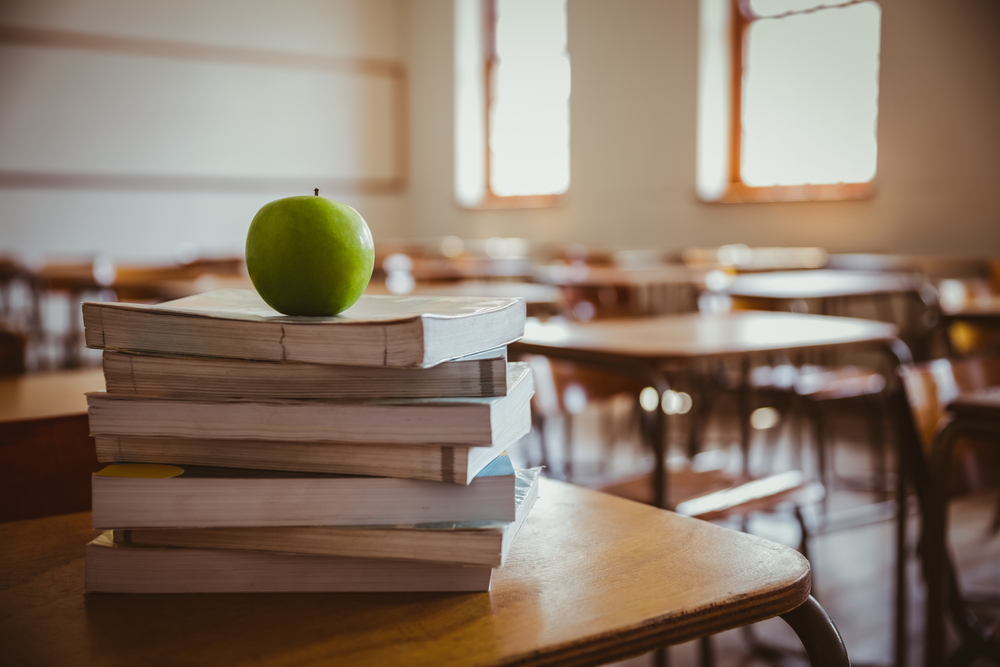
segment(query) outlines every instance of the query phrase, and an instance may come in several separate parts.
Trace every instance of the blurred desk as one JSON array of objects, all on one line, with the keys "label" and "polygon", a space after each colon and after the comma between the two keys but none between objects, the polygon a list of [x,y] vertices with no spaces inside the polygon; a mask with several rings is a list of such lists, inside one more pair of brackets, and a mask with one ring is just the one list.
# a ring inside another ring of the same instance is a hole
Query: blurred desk
[{"label": "blurred desk", "polygon": [[674,284],[693,284],[705,275],[705,271],[678,266],[664,266],[652,268],[628,269],[600,266],[555,264],[538,267],[535,277],[538,282],[557,286],[622,287],[631,287]]},{"label": "blurred desk", "polygon": [[[607,372],[631,375],[646,380],[662,394],[669,387],[667,377],[699,360],[733,358],[742,360],[744,367],[741,395],[741,443],[745,470],[747,465],[749,444],[749,387],[746,381],[751,357],[781,351],[824,350],[863,347],[888,347],[896,338],[899,330],[893,325],[866,320],[786,313],[754,312],[734,312],[717,315],[690,314],[647,318],[618,319],[587,323],[550,322],[546,323],[528,322],[523,340],[510,345],[511,352],[533,353],[603,367]],[[665,441],[666,423],[662,410],[654,409],[655,426],[651,445],[656,455],[655,496],[663,507],[666,499]]]},{"label": "blurred desk", "polygon": [[96,459],[94,440],[90,437],[85,392],[104,390],[103,370],[87,369],[36,374],[0,379],[0,522],[90,509],[90,473],[100,467]]},{"label": "blurred desk", "polygon": [[83,595],[84,545],[96,536],[87,513],[0,525],[0,542],[18,547],[0,550],[0,571],[12,575],[0,581],[0,645],[11,664],[78,665],[193,664],[352,665],[483,667],[513,665],[569,667],[602,664],[781,615],[801,637],[815,665],[848,666],[847,653],[832,622],[810,596],[810,563],[796,551],[769,541],[568,484],[542,479],[538,500],[517,537],[504,567],[495,572],[490,593],[454,594],[303,594]]},{"label": "blurred desk", "polygon": [[[557,314],[563,299],[559,289],[551,286],[531,283],[504,281],[461,281],[452,283],[417,284],[407,295],[426,296],[454,296],[496,298],[501,297],[514,297],[523,298],[526,303],[528,316],[541,317]],[[392,294],[386,288],[384,282],[373,280],[366,289],[365,294]]]},{"label": "blurred desk", "polygon": [[497,279],[511,279],[530,278],[533,271],[533,261],[527,257],[494,257],[475,255],[465,255],[454,258],[432,257],[412,257],[411,275],[417,281]]},{"label": "blurred desk", "polygon": [[825,268],[854,271],[872,271],[918,273],[931,280],[937,280],[943,278],[985,278],[989,273],[990,261],[985,258],[956,257],[929,255],[903,255],[868,253],[830,254]]},{"label": "blurred desk", "polygon": [[[536,271],[535,280],[540,283],[557,286],[562,289],[567,301],[576,310],[579,303],[590,303],[593,307],[593,316],[659,315],[697,310],[697,289],[703,281],[706,271],[678,266],[665,266],[637,269],[623,269],[612,267],[555,264],[539,267]],[[586,313],[576,313],[578,319],[587,320]]]},{"label": "blurred desk", "polygon": [[115,280],[110,286],[120,301],[161,302],[181,298],[219,289],[239,289],[254,290],[253,284],[248,276],[221,276],[206,274],[196,278],[158,278],[154,276],[125,275]]},{"label": "blurred desk", "polygon": [[719,287],[718,291],[732,296],[773,301],[817,299],[824,302],[824,308],[828,308],[830,299],[860,297],[913,292],[919,292],[924,283],[923,277],[914,274],[823,270],[792,271],[750,274],[733,276],[729,282]]}]

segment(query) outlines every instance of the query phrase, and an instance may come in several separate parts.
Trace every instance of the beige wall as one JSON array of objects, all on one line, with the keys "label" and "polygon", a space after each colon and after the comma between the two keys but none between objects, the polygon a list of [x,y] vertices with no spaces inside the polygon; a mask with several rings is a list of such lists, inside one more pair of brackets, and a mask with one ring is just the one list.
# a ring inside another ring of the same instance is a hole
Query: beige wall
[{"label": "beige wall", "polygon": [[[119,259],[169,259],[180,245],[191,244],[202,254],[242,253],[247,226],[260,205],[278,197],[311,193],[312,188],[362,177],[383,180],[392,176],[392,82],[388,78],[293,64],[231,60],[197,53],[161,56],[141,53],[154,40],[315,56],[387,59],[401,64],[405,56],[402,0],[295,0],[246,2],[238,0],[13,0],[0,3],[0,26],[143,40],[138,52],[106,45],[91,49],[0,42],[0,249],[28,253],[107,253]],[[348,202],[361,210],[378,236],[401,235],[406,215],[404,195],[365,196],[325,190],[321,193]],[[122,186],[116,175],[180,178],[198,186]],[[113,176],[110,183],[86,183],[93,175]],[[11,173],[26,182],[32,187],[12,187]],[[231,179],[237,186],[219,185],[219,179]]]},{"label": "beige wall", "polygon": [[[698,0],[569,0],[569,33],[573,78],[571,105],[571,189],[565,206],[555,210],[471,211],[458,208],[453,199],[452,0],[290,0],[286,1],[187,0],[165,3],[118,0],[27,0],[0,3],[0,24],[311,54],[402,60],[409,76],[409,185],[402,195],[327,194],[358,207],[378,238],[451,234],[469,237],[503,235],[631,247],[678,247],[724,243],[822,245],[836,251],[857,250],[1000,255],[1000,5],[994,0],[884,0],[877,195],[864,202],[726,205],[701,203],[694,197]],[[386,171],[384,129],[371,119],[385,112],[376,92],[360,101],[309,97],[310,86],[326,91],[346,84],[308,74],[0,44],[0,171],[118,171],[297,178],[379,175]],[[105,252],[123,258],[164,257],[186,242],[207,253],[240,252],[248,222],[262,203],[291,193],[281,188],[250,192],[22,187],[0,187],[0,252]],[[117,94],[148,116],[124,133],[114,114],[101,116],[102,104],[118,110]],[[254,94],[295,105],[293,128],[283,124],[279,106],[236,113]],[[178,107],[171,99],[213,100],[213,113],[191,105]],[[240,80],[231,91],[219,91],[219,81]],[[275,136],[258,141],[270,122]]]},{"label": "beige wall", "polygon": [[413,0],[409,7],[412,127],[413,131],[409,227],[413,235],[521,235],[540,239],[633,246],[677,247],[742,242],[753,245],[821,245],[834,251],[881,250],[911,253],[1000,254],[1000,38],[1000,5],[993,0],[883,0],[877,194],[864,202],[705,205],[695,198],[695,154],[698,0],[569,0],[569,46],[572,65],[571,128],[571,191],[565,208],[541,211],[466,211],[453,204],[451,0]]}]

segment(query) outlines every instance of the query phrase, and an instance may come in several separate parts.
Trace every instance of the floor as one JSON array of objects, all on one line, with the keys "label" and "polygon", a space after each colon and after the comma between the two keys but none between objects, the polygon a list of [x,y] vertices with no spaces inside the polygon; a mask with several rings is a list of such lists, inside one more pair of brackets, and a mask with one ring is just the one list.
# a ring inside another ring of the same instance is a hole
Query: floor
[{"label": "floor", "polygon": [[[876,503],[884,499],[878,494],[848,490],[848,481],[871,472],[871,456],[862,421],[848,410],[836,415],[835,469],[844,480],[828,493],[829,513],[824,517],[816,506],[806,513],[813,535],[810,543],[815,595],[839,627],[854,665],[891,665],[892,661],[894,530],[893,507]],[[651,467],[651,457],[642,449],[630,424],[627,400],[591,406],[574,418],[573,481],[596,486],[606,479]],[[964,590],[1000,597],[1000,537],[990,535],[988,527],[998,503],[997,492],[956,500],[951,507],[951,541],[959,562]],[[794,444],[804,440],[795,424],[778,434],[756,431],[750,463],[779,471],[795,465],[808,472],[816,471],[808,445],[798,458]],[[922,665],[922,605],[924,591],[911,545],[909,573],[909,665]],[[723,667],[754,667],[775,664],[752,655],[742,631],[731,631],[712,638],[716,666]],[[736,425],[728,415],[735,414],[735,406],[721,404],[705,439],[705,448],[729,453],[734,465],[739,466]],[[750,532],[791,545],[798,544],[798,528],[791,516],[757,515],[750,520]],[[793,650],[800,646],[794,634],[779,619],[756,625],[753,632],[761,640]],[[560,424],[555,420],[547,425],[548,474],[560,478],[563,470]],[[670,666],[701,665],[697,642],[670,648]],[[676,417],[671,455],[683,453],[684,417]],[[616,664],[620,667],[645,667],[654,665],[649,654]],[[537,439],[527,442],[523,456],[537,460],[540,451]],[[911,513],[909,534],[912,542],[918,527],[916,513]],[[777,441],[773,447],[764,445],[769,437]],[[610,448],[602,443],[612,438],[617,441]],[[786,664],[808,664],[791,658]],[[981,660],[974,665],[993,664]]]}]

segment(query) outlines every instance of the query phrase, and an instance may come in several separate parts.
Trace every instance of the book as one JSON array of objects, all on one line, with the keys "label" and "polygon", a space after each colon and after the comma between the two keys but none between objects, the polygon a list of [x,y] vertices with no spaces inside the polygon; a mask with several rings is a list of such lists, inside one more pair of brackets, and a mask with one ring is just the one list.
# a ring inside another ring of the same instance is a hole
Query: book
[{"label": "book", "polygon": [[468,486],[409,479],[347,476],[154,464],[113,464],[92,475],[92,521],[94,529],[121,529],[155,527],[292,526],[386,525],[473,521],[513,521],[516,517],[515,474],[508,457],[503,454],[488,465]]},{"label": "book", "polygon": [[375,476],[416,479],[466,485],[489,463],[504,451],[514,447],[531,429],[530,407],[525,406],[520,413],[497,438],[497,443],[489,447],[479,447],[456,445],[434,445],[306,442],[247,440],[214,440],[202,438],[172,438],[95,435],[97,458],[99,462],[172,464]]},{"label": "book", "polygon": [[107,532],[87,544],[84,593],[267,593],[290,592],[457,592],[488,591],[493,569],[488,566],[470,566],[421,562],[301,555],[238,550],[160,548],[115,543]]},{"label": "book", "polygon": [[113,530],[113,539],[117,543],[147,546],[247,550],[302,554],[432,562],[499,567],[503,564],[516,535],[537,498],[540,468],[516,471],[516,501],[515,520],[510,522],[479,521],[390,526],[249,527],[243,528],[149,529]]},{"label": "book", "polygon": [[426,368],[370,367],[218,358],[145,355],[106,350],[102,356],[107,389],[109,393],[184,398],[295,398],[345,399],[465,397],[503,396],[507,394],[506,347],[501,347]]},{"label": "book", "polygon": [[526,307],[523,299],[508,298],[389,296],[364,295],[347,310],[333,317],[300,317],[283,315],[267,306],[254,290],[223,289],[154,305],[94,302],[82,304],[87,347],[150,353],[364,366],[425,367],[509,344],[523,336]]},{"label": "book", "polygon": [[96,435],[223,439],[241,439],[388,444],[420,444],[492,446],[528,404],[534,389],[530,366],[524,363],[508,363],[508,396],[477,398],[382,399],[365,401],[267,399],[208,399],[188,400],[95,392],[87,394],[91,434]]}]

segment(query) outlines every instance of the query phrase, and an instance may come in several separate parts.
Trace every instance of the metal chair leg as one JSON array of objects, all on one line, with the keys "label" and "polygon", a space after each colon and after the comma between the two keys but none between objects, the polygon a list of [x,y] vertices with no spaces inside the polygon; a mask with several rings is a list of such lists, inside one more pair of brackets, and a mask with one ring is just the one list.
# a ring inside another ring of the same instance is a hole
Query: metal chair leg
[{"label": "metal chair leg", "polygon": [[700,641],[700,661],[701,667],[714,667],[715,663],[714,657],[714,653],[711,636],[703,636]]},{"label": "metal chair leg", "polygon": [[811,595],[802,605],[782,616],[783,620],[791,627],[802,642],[813,667],[850,667],[850,660],[838,630],[826,612]]},{"label": "metal chair leg", "polygon": [[[816,401],[810,401],[809,407],[814,427],[814,436],[816,447],[817,465],[819,481],[828,489],[832,488],[829,482],[827,470],[827,447],[825,423],[822,405]],[[825,519],[827,514],[829,494],[824,494],[821,504],[821,511]]]}]

